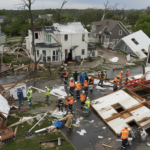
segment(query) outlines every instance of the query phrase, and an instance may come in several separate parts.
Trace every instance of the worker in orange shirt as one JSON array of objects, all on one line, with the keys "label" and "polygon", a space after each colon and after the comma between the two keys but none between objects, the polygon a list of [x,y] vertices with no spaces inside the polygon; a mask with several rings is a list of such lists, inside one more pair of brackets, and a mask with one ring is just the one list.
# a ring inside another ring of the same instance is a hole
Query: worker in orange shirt
[{"label": "worker in orange shirt", "polygon": [[128,68],[125,75],[126,79],[126,83],[128,81],[129,71],[129,70]]},{"label": "worker in orange shirt", "polygon": [[75,85],[75,83],[72,77],[69,82],[70,92],[71,95],[73,96]]},{"label": "worker in orange shirt", "polygon": [[81,107],[82,109],[85,103],[86,96],[85,91],[82,91],[82,94],[80,94]]},{"label": "worker in orange shirt", "polygon": [[86,95],[88,95],[88,81],[86,79],[84,82],[84,87]]},{"label": "worker in orange shirt", "polygon": [[73,106],[73,95],[72,97],[70,93],[68,97],[69,110],[72,112]]},{"label": "worker in orange shirt", "polygon": [[68,99],[66,95],[65,100],[65,109],[68,110]]},{"label": "worker in orange shirt", "polygon": [[124,150],[128,141],[129,133],[129,131],[127,127],[125,127],[121,132],[119,135],[121,135],[122,143],[122,147],[120,147]]},{"label": "worker in orange shirt", "polygon": [[76,86],[76,98],[79,99],[80,97],[81,86],[81,82],[80,84],[78,80],[75,86]]},{"label": "worker in orange shirt", "polygon": [[94,78],[92,76],[89,81],[89,86],[91,94],[93,91]]},{"label": "worker in orange shirt", "polygon": [[122,82],[123,72],[122,70],[119,74],[120,81]]},{"label": "worker in orange shirt", "polygon": [[118,76],[114,78],[114,83],[116,83],[116,84],[113,85],[113,91],[117,91],[118,89],[117,83],[121,83],[119,82],[121,82],[119,76],[118,74]]}]

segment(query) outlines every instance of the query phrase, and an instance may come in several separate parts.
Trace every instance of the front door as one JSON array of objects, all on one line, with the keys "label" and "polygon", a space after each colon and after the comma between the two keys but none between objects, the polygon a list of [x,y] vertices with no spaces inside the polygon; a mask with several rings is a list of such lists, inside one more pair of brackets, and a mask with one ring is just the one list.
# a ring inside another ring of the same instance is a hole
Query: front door
[{"label": "front door", "polygon": [[69,50],[65,49],[65,59],[69,58],[68,57],[68,51]]},{"label": "front door", "polygon": [[71,61],[72,59],[72,49],[70,49],[70,52],[68,57],[70,57],[67,59]]},{"label": "front door", "polygon": [[43,61],[46,61],[46,50],[43,50]]}]

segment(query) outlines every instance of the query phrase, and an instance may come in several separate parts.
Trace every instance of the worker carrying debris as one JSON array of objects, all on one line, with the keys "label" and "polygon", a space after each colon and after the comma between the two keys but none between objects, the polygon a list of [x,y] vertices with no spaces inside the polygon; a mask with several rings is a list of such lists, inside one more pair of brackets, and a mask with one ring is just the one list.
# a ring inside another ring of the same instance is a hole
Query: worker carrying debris
[{"label": "worker carrying debris", "polygon": [[69,85],[70,89],[70,93],[73,97],[74,93],[75,83],[73,79],[74,78],[70,78]]},{"label": "worker carrying debris", "polygon": [[84,87],[86,95],[88,95],[88,81],[86,79],[84,82]]},{"label": "worker carrying debris", "polygon": [[27,94],[27,98],[29,106],[32,106],[32,101],[31,98],[32,100],[32,95],[33,91],[31,89],[31,85],[28,89]]},{"label": "worker carrying debris", "polygon": [[62,111],[63,113],[63,108],[64,104],[62,99],[61,98],[60,96],[58,99],[58,105],[59,111]]},{"label": "worker carrying debris", "polygon": [[68,104],[69,104],[67,96],[65,98],[65,109],[68,110]]},{"label": "worker carrying debris", "polygon": [[129,131],[127,127],[125,127],[121,132],[119,135],[120,136],[121,134],[122,143],[122,147],[120,147],[124,150],[126,146],[128,141],[127,142],[129,135]]},{"label": "worker carrying debris", "polygon": [[20,87],[17,91],[17,95],[19,102],[19,110],[22,105],[23,107],[23,98],[24,98],[22,89]]},{"label": "worker carrying debris", "polygon": [[50,91],[50,90],[46,85],[45,87],[45,96],[46,100],[44,101],[49,101]]},{"label": "worker carrying debris", "polygon": [[89,114],[90,108],[90,101],[89,97],[87,97],[85,103],[84,107],[86,112],[86,116],[90,115]]},{"label": "worker carrying debris", "polygon": [[79,99],[80,97],[81,86],[81,82],[80,84],[78,80],[76,84],[75,83],[76,91],[76,99]]},{"label": "worker carrying debris", "polygon": [[92,76],[89,81],[89,86],[91,94],[93,91],[94,78]]},{"label": "worker carrying debris", "polygon": [[71,113],[70,111],[69,111],[65,118],[61,119],[61,121],[67,120],[66,121],[66,122],[65,126],[69,129],[71,129],[72,121],[74,117]]},{"label": "worker carrying debris", "polygon": [[73,105],[73,96],[70,95],[72,94],[69,94],[68,99],[69,107],[69,109],[72,113]]},{"label": "worker carrying debris", "polygon": [[83,71],[80,76],[80,80],[82,87],[84,85],[85,77],[85,73]]},{"label": "worker carrying debris", "polygon": [[122,83],[123,72],[122,70],[119,74],[119,78]]},{"label": "worker carrying debris", "polygon": [[125,76],[126,83],[128,81],[129,73],[129,69],[127,69]]},{"label": "worker carrying debris", "polygon": [[61,77],[65,78],[64,79],[64,83],[67,87],[68,75],[68,73],[66,68],[64,68],[64,69],[61,73]]},{"label": "worker carrying debris", "polygon": [[85,100],[86,96],[85,91],[82,91],[82,94],[80,94],[81,107],[82,109],[85,103]]}]

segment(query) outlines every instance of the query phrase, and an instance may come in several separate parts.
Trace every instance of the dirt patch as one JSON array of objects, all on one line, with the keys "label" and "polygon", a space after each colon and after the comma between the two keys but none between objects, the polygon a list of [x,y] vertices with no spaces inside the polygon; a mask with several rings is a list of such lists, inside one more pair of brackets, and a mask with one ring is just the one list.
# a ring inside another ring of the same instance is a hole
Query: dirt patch
[{"label": "dirt patch", "polygon": [[41,146],[43,146],[45,148],[51,148],[55,146],[54,142],[50,142],[46,143],[42,143]]}]

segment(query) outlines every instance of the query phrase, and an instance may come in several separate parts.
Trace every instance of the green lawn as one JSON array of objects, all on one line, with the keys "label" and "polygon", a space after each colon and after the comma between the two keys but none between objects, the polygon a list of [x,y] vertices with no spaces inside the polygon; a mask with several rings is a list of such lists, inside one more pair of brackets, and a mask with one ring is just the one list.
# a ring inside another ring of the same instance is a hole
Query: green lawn
[{"label": "green lawn", "polygon": [[[62,138],[66,139],[65,138],[62,134],[63,133],[52,133],[54,134],[44,133],[40,134],[37,136],[31,139],[25,139],[25,134],[27,130],[28,132],[37,121],[34,121],[32,125],[30,125],[26,122],[22,124],[21,123],[18,127],[18,129],[16,138],[17,139],[11,142],[6,144],[1,150],[35,150],[39,149],[39,145],[38,141],[49,140],[53,139],[57,139],[58,137]],[[50,147],[45,148],[45,147],[40,148],[42,149],[49,150],[49,149],[54,150],[70,150],[74,150],[74,147],[67,141],[62,141],[62,142],[61,146],[58,146],[58,141],[54,142],[54,147],[48,148]],[[36,131],[36,130],[44,128],[52,125],[52,122],[47,120],[45,120],[41,122],[41,125],[37,125],[32,131]],[[7,126],[8,126],[18,121],[19,119],[12,117],[8,119],[8,123]],[[14,129],[16,127],[13,127],[13,131]],[[26,116],[25,114],[24,116]]]}]

